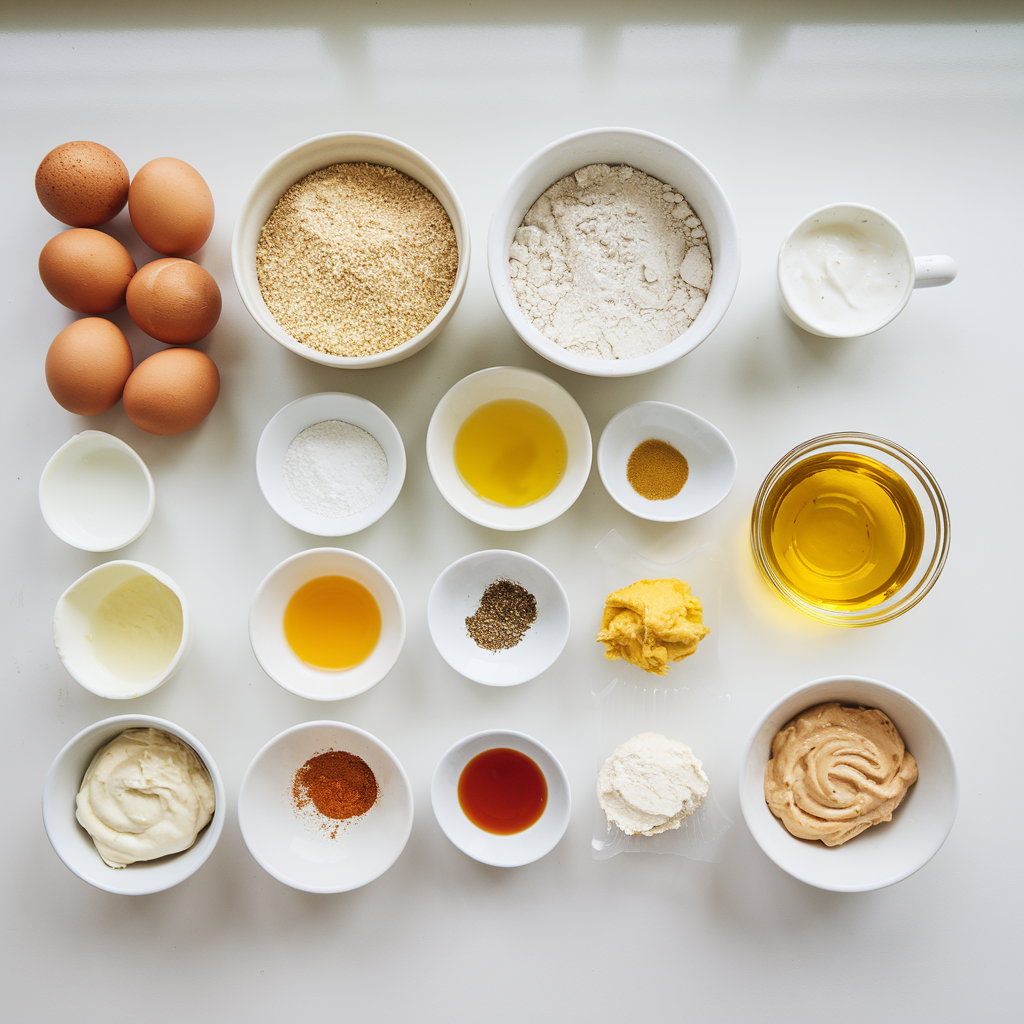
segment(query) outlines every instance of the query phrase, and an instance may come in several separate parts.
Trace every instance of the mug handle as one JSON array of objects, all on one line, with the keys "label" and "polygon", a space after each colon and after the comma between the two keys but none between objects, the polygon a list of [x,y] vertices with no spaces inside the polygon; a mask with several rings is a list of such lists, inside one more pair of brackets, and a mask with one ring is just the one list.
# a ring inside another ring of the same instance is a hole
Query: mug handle
[{"label": "mug handle", "polygon": [[955,262],[948,256],[934,255],[936,256],[914,257],[915,277],[914,288],[933,287],[947,284],[953,281],[957,274],[957,268]]}]

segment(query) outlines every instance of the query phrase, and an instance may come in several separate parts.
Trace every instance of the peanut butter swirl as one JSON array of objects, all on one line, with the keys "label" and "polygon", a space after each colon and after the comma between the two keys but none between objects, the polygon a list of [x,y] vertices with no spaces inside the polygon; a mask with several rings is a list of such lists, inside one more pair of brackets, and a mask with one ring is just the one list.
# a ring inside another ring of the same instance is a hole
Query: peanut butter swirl
[{"label": "peanut butter swirl", "polygon": [[841,845],[876,823],[889,821],[911,785],[918,779],[918,767],[891,720],[880,710],[826,703],[808,709],[789,722],[774,738],[764,780],[765,799],[770,809],[795,837],[822,841],[827,847]]}]

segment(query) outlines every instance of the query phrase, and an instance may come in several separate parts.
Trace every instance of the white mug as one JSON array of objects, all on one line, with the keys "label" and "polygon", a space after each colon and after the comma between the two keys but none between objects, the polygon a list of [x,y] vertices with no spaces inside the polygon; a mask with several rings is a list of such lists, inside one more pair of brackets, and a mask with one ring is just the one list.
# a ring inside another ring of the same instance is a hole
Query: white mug
[{"label": "white mug", "polygon": [[778,257],[778,288],[783,311],[801,328],[820,337],[839,338],[859,337],[880,330],[902,311],[915,288],[940,286],[953,281],[957,272],[954,261],[946,256],[913,257],[905,234],[889,217],[874,208],[852,203],[839,203],[818,209],[799,222],[784,238]]}]

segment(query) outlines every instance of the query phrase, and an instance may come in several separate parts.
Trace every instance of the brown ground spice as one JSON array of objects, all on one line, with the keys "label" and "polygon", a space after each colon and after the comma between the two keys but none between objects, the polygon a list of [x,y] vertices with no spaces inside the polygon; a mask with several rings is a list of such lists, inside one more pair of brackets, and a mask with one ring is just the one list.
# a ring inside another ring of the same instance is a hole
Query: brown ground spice
[{"label": "brown ground spice", "polygon": [[[306,809],[311,803],[321,815],[336,822],[364,815],[374,804],[379,794],[378,783],[371,769],[361,757],[344,751],[330,750],[310,758],[295,774],[291,793],[297,809]],[[337,833],[337,825],[330,825],[329,830],[332,837]]]},{"label": "brown ground spice", "polygon": [[649,439],[642,442],[634,449],[627,463],[627,479],[636,492],[649,500],[667,500],[677,495],[687,481],[689,469],[686,458],[672,445],[660,439]]}]

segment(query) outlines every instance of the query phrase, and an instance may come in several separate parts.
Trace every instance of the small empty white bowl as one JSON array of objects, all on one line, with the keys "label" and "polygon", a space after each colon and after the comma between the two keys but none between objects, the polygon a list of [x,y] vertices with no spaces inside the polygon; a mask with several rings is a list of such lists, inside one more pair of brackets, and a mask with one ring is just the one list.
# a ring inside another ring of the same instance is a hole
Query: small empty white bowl
[{"label": "small empty white bowl", "polygon": [[[223,781],[216,764],[204,746],[188,732],[169,721],[145,715],[127,715],[105,719],[79,732],[58,753],[48,772],[43,789],[42,810],[45,829],[50,842],[61,861],[77,876],[99,889],[123,895],[144,895],[169,889],[188,878],[207,860],[219,840],[227,813],[227,803]],[[170,733],[189,745],[204,763],[213,784],[215,807],[212,818],[189,849],[150,861],[140,861],[119,869],[113,869],[103,862],[92,839],[76,818],[76,798],[86,771],[96,753],[123,732],[132,728],[154,728]]]},{"label": "small empty white bowl", "polygon": [[[192,646],[193,634],[189,606],[179,586],[166,574],[153,566],[131,560],[118,560],[105,563],[87,572],[62,594],[56,605],[53,622],[53,636],[57,652],[66,670],[82,687],[99,696],[114,699],[132,698],[151,692],[168,680],[179,670]],[[115,612],[115,629],[101,633],[97,630],[98,614],[103,603],[114,590],[139,577],[150,577],[169,591],[166,604],[155,611],[153,605],[147,603],[131,609],[138,621],[124,620]],[[164,612],[170,617],[165,621],[172,630],[180,608],[181,638],[175,648],[163,643],[154,624]],[[125,655],[133,646],[140,656],[134,659]],[[156,645],[157,654],[143,645]]]},{"label": "small empty white bowl", "polygon": [[[511,686],[525,682],[541,674],[557,660],[569,638],[570,610],[565,591],[553,573],[539,562],[518,552],[507,550],[487,550],[468,555],[451,564],[436,580],[429,595],[427,607],[428,628],[437,650],[450,666],[467,678],[491,686]],[[507,579],[521,585],[537,599],[537,617],[518,644],[510,648],[493,651],[480,647],[468,633],[466,619],[476,613],[485,588],[500,579]]]},{"label": "small empty white bowl", "polygon": [[[741,763],[739,786],[742,813],[750,831],[767,856],[795,878],[821,889],[843,892],[859,892],[881,888],[900,881],[924,866],[942,846],[953,824],[958,804],[958,782],[952,751],[940,726],[922,706],[903,692],[883,682],[855,676],[839,676],[817,680],[796,688],[769,708],[755,727]],[[881,710],[891,719],[909,751],[918,762],[919,776],[893,814],[892,822],[875,825],[844,844],[830,848],[820,842],[794,838],[768,808],[764,795],[764,774],[775,734],[793,718],[813,706],[831,701]]]},{"label": "small empty white bowl", "polygon": [[[429,423],[426,442],[427,462],[436,486],[447,502],[467,519],[489,528],[505,531],[521,531],[541,526],[557,518],[575,502],[586,483],[592,463],[592,439],[586,418],[578,404],[564,388],[543,374],[515,367],[491,367],[469,375],[450,388],[437,405]],[[518,399],[533,403],[545,410],[556,420],[565,437],[567,448],[567,465],[560,482],[547,496],[529,504],[515,507],[502,505],[482,497],[465,483],[455,463],[454,451],[456,435],[468,416],[482,405],[500,399]]]},{"label": "small empty white bowl", "polygon": [[[332,721],[315,721],[294,726],[269,741],[256,755],[243,777],[238,798],[238,820],[243,839],[256,862],[275,879],[298,890],[317,893],[333,893],[351,890],[369,883],[387,871],[403,852],[412,829],[413,801],[409,779],[394,753],[376,737],[354,726]],[[363,816],[338,823],[338,829],[321,827],[331,819],[311,820],[311,813],[298,811],[291,796],[295,774],[312,756],[336,749],[361,757],[372,770],[378,785],[378,800]]]},{"label": "small empty white bowl", "polygon": [[[263,670],[284,689],[308,699],[326,701],[345,699],[366,691],[384,679],[397,662],[405,640],[406,620],[401,596],[388,576],[370,560],[354,552],[336,548],[318,548],[300,552],[277,565],[260,584],[250,610],[249,631],[252,649]],[[335,671],[315,668],[303,662],[290,647],[284,633],[284,611],[291,597],[305,583],[322,576],[344,576],[362,584],[373,596],[381,613],[381,633],[377,645],[365,661],[346,670]]]},{"label": "small empty white bowl", "polygon": [[[286,405],[269,421],[259,441],[256,457],[256,472],[261,491],[273,510],[289,524],[310,534],[332,537],[349,535],[364,529],[379,519],[391,508],[401,491],[406,476],[406,454],[401,435],[389,417],[377,406],[365,399],[349,394],[328,392],[305,396]],[[349,516],[337,518],[328,517],[309,510],[299,503],[288,488],[283,469],[285,455],[296,436],[308,427],[326,420],[340,420],[361,428],[376,439],[387,460],[387,477],[382,492],[370,506]]]},{"label": "small empty white bowl", "polygon": [[[610,496],[625,510],[643,519],[662,522],[677,522],[694,518],[714,508],[729,494],[736,476],[737,464],[735,452],[723,433],[707,420],[685,409],[663,402],[648,401],[635,404],[624,409],[611,419],[603,431],[598,447],[597,462],[600,476]],[[689,473],[686,483],[675,497],[658,501],[645,498],[634,489],[627,477],[627,464],[632,453],[639,444],[650,439],[662,440],[676,448],[687,460]]]},{"label": "small empty white bowl", "polygon": [[[540,742],[522,733],[503,730],[488,730],[471,735],[461,740],[448,750],[437,764],[431,781],[431,797],[434,814],[443,832],[455,846],[477,861],[499,867],[513,867],[532,863],[549,853],[559,842],[567,829],[571,807],[568,778],[555,756]],[[461,809],[457,793],[459,779],[468,762],[479,753],[496,748],[512,748],[530,757],[544,774],[548,792],[546,806],[539,820],[523,831],[512,835],[498,835],[485,831],[471,822]]]},{"label": "small empty white bowl", "polygon": [[72,437],[54,453],[44,468],[39,484],[39,503],[44,520],[56,536],[70,545],[86,551],[103,552],[122,548],[137,539],[151,523],[155,507],[155,486],[147,466],[134,450],[118,438],[102,431],[86,430]]}]

